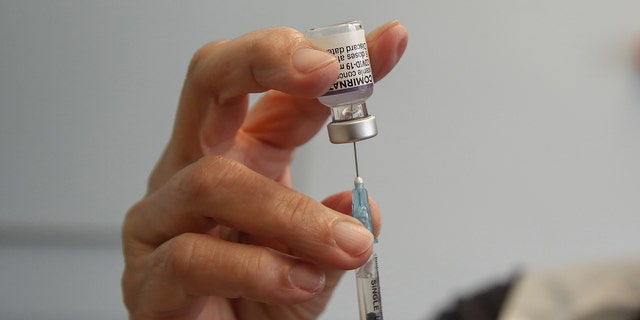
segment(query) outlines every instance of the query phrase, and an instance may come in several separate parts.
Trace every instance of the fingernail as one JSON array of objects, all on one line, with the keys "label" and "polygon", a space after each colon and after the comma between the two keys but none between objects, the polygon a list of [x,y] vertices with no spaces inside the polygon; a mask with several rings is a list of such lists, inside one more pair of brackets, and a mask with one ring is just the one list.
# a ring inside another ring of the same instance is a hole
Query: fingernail
[{"label": "fingernail", "polygon": [[310,48],[301,48],[293,53],[292,58],[292,64],[297,71],[304,73],[308,73],[336,61],[336,58],[332,55],[326,52],[317,50]]},{"label": "fingernail", "polygon": [[289,281],[293,286],[306,291],[312,292],[316,292],[324,287],[325,281],[325,277],[324,273],[317,269],[316,267],[306,263],[297,263],[290,269],[289,274]]},{"label": "fingernail", "polygon": [[366,252],[373,244],[373,236],[370,231],[365,228],[364,226],[344,221],[341,221],[336,224],[333,229],[334,237],[336,244],[344,251],[353,256],[359,256]]}]

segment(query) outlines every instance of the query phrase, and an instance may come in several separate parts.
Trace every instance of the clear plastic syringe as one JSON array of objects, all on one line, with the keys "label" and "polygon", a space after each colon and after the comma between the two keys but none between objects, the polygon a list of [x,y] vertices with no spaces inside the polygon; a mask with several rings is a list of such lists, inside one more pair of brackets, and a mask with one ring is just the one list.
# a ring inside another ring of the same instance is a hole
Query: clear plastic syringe
[{"label": "clear plastic syringe", "polygon": [[[383,320],[381,296],[377,256],[375,251],[367,262],[356,271],[356,282],[358,297],[360,320]],[[357,176],[354,182],[353,196],[353,216],[357,219],[374,234],[374,231],[372,223],[370,205],[368,199],[368,194],[361,177]],[[377,243],[377,239],[374,239],[374,243]]]}]

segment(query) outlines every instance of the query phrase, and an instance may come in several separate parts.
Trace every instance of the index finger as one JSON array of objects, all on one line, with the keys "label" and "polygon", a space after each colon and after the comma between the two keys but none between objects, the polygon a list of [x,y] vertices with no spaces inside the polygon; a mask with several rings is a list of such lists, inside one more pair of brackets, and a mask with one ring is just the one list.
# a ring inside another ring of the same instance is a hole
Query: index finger
[{"label": "index finger", "polygon": [[192,232],[201,233],[219,224],[265,239],[273,239],[288,246],[286,252],[301,258],[345,269],[354,268],[366,260],[371,251],[373,236],[358,220],[330,209],[316,201],[263,176],[232,160],[218,156],[207,156],[178,173],[170,182],[143,200],[139,207],[146,207],[146,210],[133,210],[128,217],[126,228],[135,229],[138,241],[152,248],[181,234]]},{"label": "index finger", "polygon": [[200,88],[193,93],[212,96],[217,104],[223,105],[237,97],[250,93],[261,92],[272,89],[302,97],[313,98],[323,93],[338,75],[338,61],[329,53],[315,49],[309,41],[298,31],[287,27],[279,27],[255,31],[229,41],[211,43],[203,47],[194,55],[188,72],[186,85]]},{"label": "index finger", "polygon": [[170,143],[172,162],[180,164],[173,167],[179,168],[201,157],[205,148],[220,145],[232,145],[237,132],[244,121],[249,102],[248,93],[260,92],[273,89],[304,98],[313,98],[324,93],[338,76],[339,67],[335,57],[324,51],[314,49],[311,43],[299,32],[290,28],[280,27],[253,32],[232,40],[212,42],[199,49],[192,58],[183,87]]}]

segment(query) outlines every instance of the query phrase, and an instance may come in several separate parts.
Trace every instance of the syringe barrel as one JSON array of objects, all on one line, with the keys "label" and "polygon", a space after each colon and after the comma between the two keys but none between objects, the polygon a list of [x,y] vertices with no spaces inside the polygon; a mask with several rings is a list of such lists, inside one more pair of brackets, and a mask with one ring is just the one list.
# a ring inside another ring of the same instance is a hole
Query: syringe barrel
[{"label": "syringe barrel", "polygon": [[356,281],[358,297],[360,320],[383,320],[382,303],[378,270],[377,256],[374,252],[367,262],[356,271]]}]

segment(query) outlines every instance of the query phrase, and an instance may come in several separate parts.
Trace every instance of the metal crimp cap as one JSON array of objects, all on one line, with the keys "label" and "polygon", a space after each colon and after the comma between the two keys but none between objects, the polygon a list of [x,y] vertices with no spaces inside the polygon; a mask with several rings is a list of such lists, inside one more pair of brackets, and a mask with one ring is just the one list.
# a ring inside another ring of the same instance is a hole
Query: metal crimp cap
[{"label": "metal crimp cap", "polygon": [[376,116],[370,115],[365,117],[344,121],[332,122],[327,125],[329,139],[332,143],[337,144],[348,143],[367,139],[376,136],[378,132],[375,117]]}]

